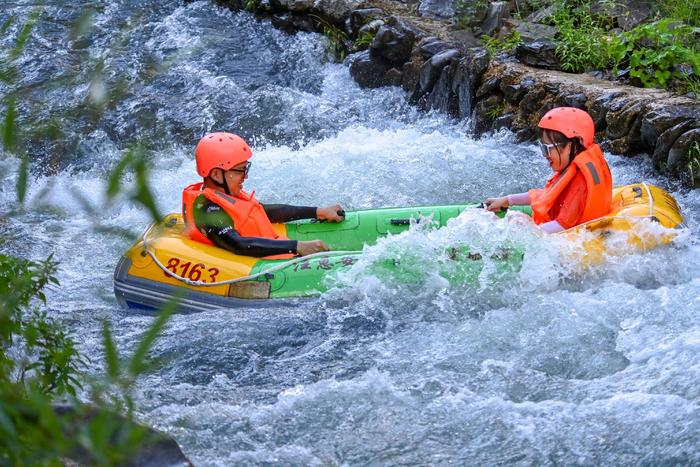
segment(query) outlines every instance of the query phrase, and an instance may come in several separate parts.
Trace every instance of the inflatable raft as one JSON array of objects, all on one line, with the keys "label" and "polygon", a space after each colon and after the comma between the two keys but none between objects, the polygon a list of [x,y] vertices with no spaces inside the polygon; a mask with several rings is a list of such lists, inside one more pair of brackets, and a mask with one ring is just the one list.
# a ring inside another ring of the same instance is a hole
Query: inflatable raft
[{"label": "inflatable raft", "polygon": [[[311,220],[274,224],[274,228],[291,239],[302,240],[320,239],[327,243],[333,251],[298,258],[269,260],[236,255],[226,250],[193,241],[184,236],[184,224],[181,214],[169,214],[162,222],[151,225],[139,240],[120,259],[114,274],[115,295],[120,305],[133,309],[156,310],[175,296],[180,296],[179,310],[185,312],[201,311],[209,309],[260,306],[269,305],[271,300],[281,303],[292,303],[300,298],[318,295],[333,284],[328,280],[335,273],[356,263],[363,247],[376,243],[379,238],[407,230],[412,222],[429,221],[438,229],[467,208],[476,208],[477,204],[454,205],[348,211],[343,222],[329,223]],[[606,254],[625,254],[630,251],[642,251],[671,242],[675,235],[671,229],[683,226],[683,219],[675,200],[662,189],[644,184],[635,184],[615,188],[613,194],[613,211],[607,216],[581,225],[557,235],[576,237],[584,235],[583,242],[586,253],[580,261],[591,264],[601,261]],[[471,255],[461,247],[454,260],[470,263],[463,280],[473,280],[480,272],[482,260],[478,254]],[[522,252],[510,252],[498,258],[501,268],[518,271],[521,265]],[[626,232],[625,249],[612,248],[607,241],[614,231]],[[638,228],[640,221],[657,223],[666,228],[657,233]],[[513,207],[520,211],[530,215],[529,207]]]}]

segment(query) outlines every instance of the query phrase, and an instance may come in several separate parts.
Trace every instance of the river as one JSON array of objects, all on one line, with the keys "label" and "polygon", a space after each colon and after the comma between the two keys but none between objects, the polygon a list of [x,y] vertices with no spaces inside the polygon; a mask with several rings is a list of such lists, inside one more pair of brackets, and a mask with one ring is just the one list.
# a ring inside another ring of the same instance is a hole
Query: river
[{"label": "river", "polygon": [[[274,306],[174,316],[153,350],[164,365],[138,382],[135,395],[138,419],[173,436],[196,465],[591,464],[700,464],[700,194],[656,176],[646,155],[630,158],[607,154],[616,185],[645,180],[669,190],[681,205],[688,227],[671,246],[607,261],[602,267],[580,273],[557,254],[557,242],[528,227],[494,219],[476,209],[439,232],[415,228],[367,250],[367,258],[341,279],[346,286],[296,308]],[[0,191],[2,251],[37,260],[52,254],[60,261],[59,286],[47,293],[49,313],[66,323],[96,373],[102,368],[101,322],[108,319],[123,353],[132,347],[154,318],[119,309],[112,293],[112,274],[119,257],[150,220],[147,212],[123,197],[107,204],[104,195],[107,177],[128,147],[139,142],[149,147],[150,180],[158,205],[165,213],[179,210],[182,187],[197,180],[192,150],[201,134],[226,129],[247,138],[255,153],[247,186],[263,201],[315,206],[339,202],[347,209],[465,202],[542,185],[550,170],[534,144],[519,144],[508,131],[473,139],[467,122],[415,110],[399,88],[359,89],[345,66],[327,61],[324,37],[313,34],[288,35],[244,12],[233,12],[208,2],[118,0],[102,4],[48,0],[18,64],[22,128],[40,128],[25,143],[32,156],[26,209],[17,209],[15,187],[18,162],[5,156],[0,164],[3,187]],[[484,247],[495,242],[514,241],[526,248],[525,266],[517,276],[496,284],[485,275],[477,284],[454,287],[442,281],[433,261],[440,248],[459,241]],[[411,257],[424,270],[421,282],[410,287],[377,280],[371,273],[371,260],[386,254]],[[13,14],[25,20],[35,2],[9,0],[0,15],[0,24]],[[92,28],[81,35],[74,25],[92,4]],[[0,39],[3,48],[12,46],[20,28],[16,22]],[[62,131],[52,141],[41,127],[51,121]]]}]

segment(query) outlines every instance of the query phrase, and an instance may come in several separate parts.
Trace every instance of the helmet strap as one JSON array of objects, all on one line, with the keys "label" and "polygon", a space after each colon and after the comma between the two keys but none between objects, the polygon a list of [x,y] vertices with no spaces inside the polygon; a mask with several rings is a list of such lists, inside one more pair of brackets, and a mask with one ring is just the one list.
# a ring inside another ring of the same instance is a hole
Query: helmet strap
[{"label": "helmet strap", "polygon": [[218,182],[217,180],[210,176],[209,177],[210,180],[217,186],[223,190],[226,194],[230,196],[231,195],[230,191],[226,182],[226,177],[225,170],[224,172],[221,168],[223,175],[223,183]]}]

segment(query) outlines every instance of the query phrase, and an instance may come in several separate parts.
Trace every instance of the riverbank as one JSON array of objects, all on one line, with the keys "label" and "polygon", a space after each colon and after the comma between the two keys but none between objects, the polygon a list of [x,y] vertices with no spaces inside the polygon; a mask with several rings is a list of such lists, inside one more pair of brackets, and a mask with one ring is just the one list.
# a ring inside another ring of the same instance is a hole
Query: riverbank
[{"label": "riverbank", "polygon": [[[586,109],[594,117],[598,139],[605,150],[624,155],[651,154],[657,171],[696,185],[700,168],[700,100],[655,88],[642,88],[597,78],[600,73],[568,73],[553,69],[553,44],[545,36],[554,34],[545,25],[513,20],[520,30],[528,31],[526,41],[518,47],[516,55],[492,55],[474,35],[475,28],[457,26],[445,10],[449,4],[429,3],[408,4],[391,0],[322,0],[314,2],[309,0],[228,0],[220,2],[234,9],[247,9],[271,19],[274,25],[288,32],[301,30],[320,32],[329,37],[332,51],[346,60],[354,79],[363,87],[400,86],[411,96],[411,101],[424,110],[437,109],[459,119],[471,118],[474,134],[479,135],[505,127],[515,132],[519,140],[533,140],[536,135],[534,129],[540,116],[553,107],[565,105]],[[490,2],[476,31],[493,32],[508,20],[505,2]]]}]

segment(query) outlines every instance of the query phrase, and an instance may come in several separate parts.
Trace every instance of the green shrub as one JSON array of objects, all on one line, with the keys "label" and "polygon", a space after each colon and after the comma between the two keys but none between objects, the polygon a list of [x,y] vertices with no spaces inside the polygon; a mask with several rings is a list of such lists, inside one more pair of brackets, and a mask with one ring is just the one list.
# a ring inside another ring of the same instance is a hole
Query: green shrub
[{"label": "green shrub", "polygon": [[599,15],[591,14],[590,5],[587,1],[575,6],[562,2],[557,5],[553,19],[554,23],[559,28],[559,33],[555,39],[555,52],[563,70],[578,73],[591,69],[605,68],[610,58],[609,53],[609,40],[606,34],[607,19]]},{"label": "green shrub", "polygon": [[676,87],[682,90],[688,86],[689,82],[694,79],[689,70],[693,72],[696,77],[700,75],[700,55],[695,48],[696,41],[700,36],[700,28],[678,23],[671,19],[665,19],[647,24],[640,25],[623,35],[622,47],[625,52],[624,59],[630,68],[630,76],[639,79],[644,87],[655,87],[666,88],[676,82]]},{"label": "green shrub", "polygon": [[511,52],[522,42],[520,33],[514,30],[510,32],[502,39],[495,38],[487,35],[482,35],[481,39],[490,56],[493,56],[501,52]]}]

